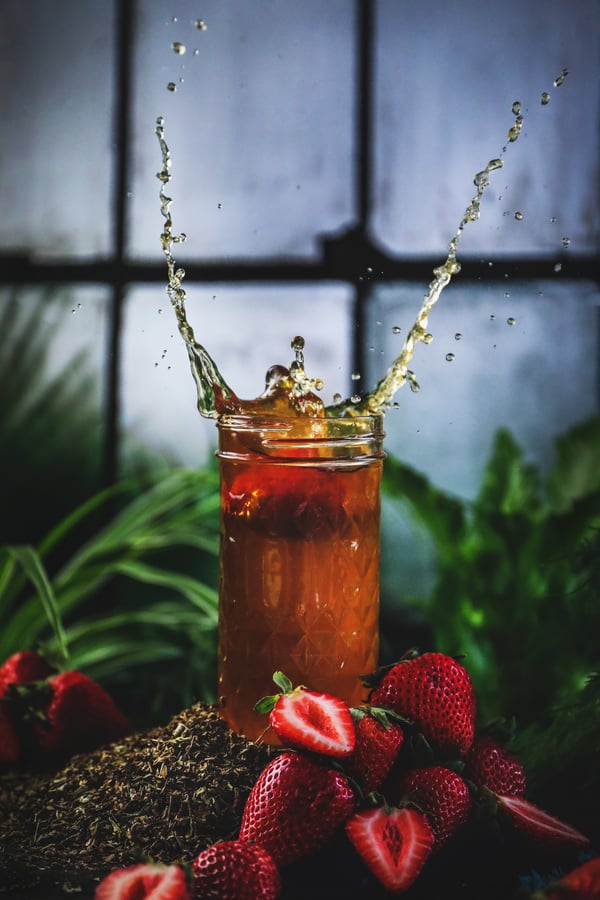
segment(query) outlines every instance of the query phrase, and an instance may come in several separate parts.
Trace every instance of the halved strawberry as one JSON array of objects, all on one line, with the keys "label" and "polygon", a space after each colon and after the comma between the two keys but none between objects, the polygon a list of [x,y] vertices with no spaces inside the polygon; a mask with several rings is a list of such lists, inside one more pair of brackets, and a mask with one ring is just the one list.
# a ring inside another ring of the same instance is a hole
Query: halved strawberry
[{"label": "halved strawberry", "polygon": [[294,689],[289,679],[281,672],[274,672],[273,679],[281,689],[281,693],[262,698],[255,706],[255,711],[262,713],[270,712],[269,719],[271,726],[283,744],[293,749],[306,750],[338,758],[348,756],[354,750],[356,737],[352,716],[348,705],[341,699],[329,694],[311,691],[301,687]]},{"label": "halved strawberry", "polygon": [[409,807],[387,809],[383,806],[358,812],[346,824],[346,833],[359,854],[373,873],[388,891],[401,894],[415,882],[431,852],[434,842],[433,832],[425,815]]},{"label": "halved strawberry", "polygon": [[584,846],[589,844],[589,838],[570,825],[563,822],[549,813],[521,797],[512,796],[494,795],[500,809],[522,835],[547,849],[555,849],[568,846]]},{"label": "halved strawberry", "polygon": [[539,896],[547,900],[598,900],[600,896],[600,856],[591,859],[574,869],[565,876],[547,886]]},{"label": "halved strawberry", "polygon": [[197,856],[192,865],[194,894],[203,900],[275,900],[281,893],[281,879],[277,868],[270,854],[258,844],[237,840],[217,842],[208,847]]},{"label": "halved strawberry", "polygon": [[239,836],[240,840],[258,843],[268,851],[278,866],[286,865],[310,855],[327,843],[352,814],[355,808],[355,795],[348,782],[341,773],[299,753],[286,751],[279,754],[269,762],[255,783],[248,797],[243,813]]},{"label": "halved strawberry", "polygon": [[94,896],[94,900],[145,900],[149,898],[153,900],[191,900],[184,871],[179,866],[142,863],[126,868],[113,871],[97,886]]}]

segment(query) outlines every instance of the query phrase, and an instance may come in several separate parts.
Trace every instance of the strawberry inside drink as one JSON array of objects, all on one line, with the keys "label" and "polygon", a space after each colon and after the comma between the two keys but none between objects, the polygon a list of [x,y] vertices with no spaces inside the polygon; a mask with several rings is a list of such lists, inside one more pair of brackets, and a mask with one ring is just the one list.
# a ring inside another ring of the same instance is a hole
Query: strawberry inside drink
[{"label": "strawberry inside drink", "polygon": [[[379,578],[379,492],[383,452],[380,417],[334,419],[314,416],[277,416],[270,409],[266,416],[258,413],[224,416],[219,420],[221,490],[220,618],[219,623],[219,692],[225,716],[233,729],[255,739],[266,730],[265,717],[252,711],[257,699],[271,692],[273,672],[283,667],[293,683],[333,694],[354,705],[361,701],[363,692],[359,676],[377,666]],[[277,740],[271,732],[265,739]]]}]

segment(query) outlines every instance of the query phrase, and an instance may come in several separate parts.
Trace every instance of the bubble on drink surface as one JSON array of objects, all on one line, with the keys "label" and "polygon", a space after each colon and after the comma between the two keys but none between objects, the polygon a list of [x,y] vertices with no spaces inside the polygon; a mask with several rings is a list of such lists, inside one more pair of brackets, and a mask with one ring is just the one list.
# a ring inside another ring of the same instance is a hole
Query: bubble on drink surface
[{"label": "bubble on drink surface", "polygon": [[563,68],[559,76],[555,79],[553,83],[554,87],[558,87],[563,84],[568,74],[568,68]]},{"label": "bubble on drink surface", "polygon": [[514,213],[514,216],[515,220],[520,221],[522,221],[524,218],[523,212],[517,211]]},{"label": "bubble on drink surface", "polygon": [[173,51],[178,55],[184,55],[186,52],[186,48],[185,44],[179,41],[174,41],[171,46]]},{"label": "bubble on drink surface", "polygon": [[542,92],[541,97],[541,105],[547,105],[550,101],[550,94],[547,92]]},{"label": "bubble on drink surface", "polygon": [[176,83],[171,81],[172,82],[168,82],[166,87],[169,92],[173,93],[177,91],[177,87]]},{"label": "bubble on drink surface", "polygon": [[455,360],[455,354],[452,352],[448,352],[445,357],[446,361],[451,362]]}]

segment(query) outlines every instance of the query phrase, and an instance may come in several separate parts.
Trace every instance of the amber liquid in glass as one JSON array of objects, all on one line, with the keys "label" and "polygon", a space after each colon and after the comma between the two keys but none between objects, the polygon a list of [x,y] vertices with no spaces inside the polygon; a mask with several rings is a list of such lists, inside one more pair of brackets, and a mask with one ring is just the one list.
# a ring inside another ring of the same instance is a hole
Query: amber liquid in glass
[{"label": "amber liquid in glass", "polygon": [[[264,455],[240,446],[248,434],[220,429],[221,503],[221,526],[219,638],[219,692],[225,717],[234,730],[254,740],[264,732],[269,719],[252,711],[259,698],[277,691],[272,679],[274,671],[282,669],[294,684],[339,695],[351,705],[362,703],[366,693],[359,677],[376,669],[378,658],[379,540],[381,456],[322,459],[322,442],[306,440],[285,448],[281,457]],[[344,440],[335,452],[345,454]],[[267,731],[264,738],[271,741],[274,736]]]}]

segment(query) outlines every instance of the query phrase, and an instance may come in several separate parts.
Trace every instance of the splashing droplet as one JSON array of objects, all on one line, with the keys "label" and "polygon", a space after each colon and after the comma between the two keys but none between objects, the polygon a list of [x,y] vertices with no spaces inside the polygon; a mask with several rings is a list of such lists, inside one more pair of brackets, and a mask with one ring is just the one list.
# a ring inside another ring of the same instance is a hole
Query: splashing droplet
[{"label": "splashing droplet", "polygon": [[554,87],[558,87],[563,84],[568,74],[568,68],[563,68],[560,75],[555,79],[553,83]]},{"label": "splashing droplet", "polygon": [[402,329],[401,328],[400,326],[393,326],[392,329],[392,333],[395,334],[400,334]]},{"label": "splashing droplet", "polygon": [[507,320],[507,324],[510,326],[514,326],[516,323],[516,319],[513,317],[508,317]]},{"label": "splashing droplet", "polygon": [[569,247],[570,243],[570,238],[566,236],[562,236],[562,246],[565,248]]},{"label": "splashing droplet", "polygon": [[520,221],[522,221],[524,218],[523,214],[519,211],[514,212],[514,216],[515,220]]},{"label": "splashing droplet", "polygon": [[550,101],[550,94],[547,92],[543,92],[541,95],[541,105],[547,105]]},{"label": "splashing droplet", "polygon": [[184,55],[186,51],[186,47],[184,43],[175,40],[172,44],[172,51],[179,55]]},{"label": "splashing droplet", "polygon": [[343,398],[342,399],[342,394],[336,392],[333,396],[333,403],[336,404],[341,402]]},{"label": "splashing droplet", "polygon": [[517,100],[513,102],[512,107],[512,112],[515,116],[520,114],[521,110],[521,102]]},{"label": "splashing droplet", "polygon": [[351,375],[351,379],[354,381],[356,381],[360,380],[361,376],[359,372],[353,372]]},{"label": "splashing droplet", "polygon": [[462,333],[458,332],[456,334],[455,332],[454,338],[456,341],[460,341],[462,338]]},{"label": "splashing droplet", "polygon": [[455,354],[451,352],[448,352],[445,357],[446,361],[451,362],[455,360]]},{"label": "splashing droplet", "polygon": [[206,23],[203,19],[197,19],[195,23],[197,29],[201,31],[206,31],[208,27]]},{"label": "splashing droplet", "polygon": [[432,334],[428,332],[424,334],[422,339],[425,344],[430,344],[433,340],[433,334]]},{"label": "splashing droplet", "polygon": [[177,91],[177,87],[176,83],[170,81],[167,85],[167,90],[173,93]]},{"label": "splashing droplet", "polygon": [[554,272],[560,272],[562,269],[562,264],[560,263],[556,263],[554,266]]}]

